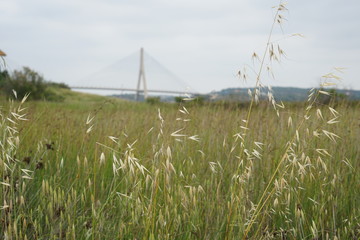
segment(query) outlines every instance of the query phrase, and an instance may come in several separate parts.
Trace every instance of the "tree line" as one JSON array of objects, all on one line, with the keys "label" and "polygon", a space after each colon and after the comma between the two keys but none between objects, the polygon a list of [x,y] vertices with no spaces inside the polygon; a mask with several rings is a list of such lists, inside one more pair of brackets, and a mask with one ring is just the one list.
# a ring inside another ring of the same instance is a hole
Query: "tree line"
[{"label": "tree line", "polygon": [[[27,94],[30,94],[28,99],[35,100],[59,101],[63,101],[64,97],[58,93],[57,94],[56,88],[61,88],[70,89],[66,84],[62,83],[56,83],[45,80],[43,76],[37,72],[33,70],[28,67],[24,67],[20,70],[16,70],[10,73],[6,70],[0,71],[0,93],[8,98],[16,98],[20,100]],[[15,90],[16,94],[13,94]]]}]

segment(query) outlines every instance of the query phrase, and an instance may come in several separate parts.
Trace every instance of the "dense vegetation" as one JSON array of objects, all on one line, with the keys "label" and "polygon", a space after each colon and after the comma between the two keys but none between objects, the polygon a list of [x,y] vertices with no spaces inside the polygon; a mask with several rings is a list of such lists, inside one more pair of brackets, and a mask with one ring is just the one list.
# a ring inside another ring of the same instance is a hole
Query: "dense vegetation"
[{"label": "dense vegetation", "polygon": [[[6,71],[0,72],[0,89],[1,93],[8,97],[13,97],[21,99],[29,93],[28,99],[35,100],[60,101],[64,101],[64,97],[56,93],[56,89],[60,88],[69,89],[69,87],[62,83],[56,83],[50,82],[45,80],[44,77],[35,71],[27,67],[23,67],[23,70],[16,70],[10,74]],[[14,96],[14,90],[17,93]]]},{"label": "dense vegetation", "polygon": [[[308,94],[311,89],[309,88],[284,87],[272,87],[273,93],[277,101],[284,101],[288,102],[292,101],[295,102],[306,101]],[[239,101],[239,95],[241,96],[240,100],[249,101],[249,97],[247,93],[249,88],[228,88],[223,90],[212,93],[214,99],[218,101],[220,100],[233,101]],[[337,100],[360,100],[360,91],[356,90],[331,89],[332,95],[337,97]],[[330,98],[323,96],[322,98],[325,100]],[[263,98],[267,98],[266,93],[264,93]],[[253,88],[250,90],[254,90]]]},{"label": "dense vegetation", "polygon": [[0,238],[31,239],[240,239],[246,235],[252,239],[358,239],[360,235],[359,216],[360,188],[358,134],[360,113],[359,106],[341,105],[336,110],[329,106],[312,107],[308,110],[301,104],[279,111],[279,118],[271,105],[261,103],[253,108],[251,119],[246,127],[244,120],[247,116],[246,108],[214,106],[154,104],[122,102],[115,99],[96,98],[85,102],[73,100],[64,103],[38,102],[12,103],[2,102],[6,106],[2,113],[1,131],[2,137],[0,166],[1,192]]}]

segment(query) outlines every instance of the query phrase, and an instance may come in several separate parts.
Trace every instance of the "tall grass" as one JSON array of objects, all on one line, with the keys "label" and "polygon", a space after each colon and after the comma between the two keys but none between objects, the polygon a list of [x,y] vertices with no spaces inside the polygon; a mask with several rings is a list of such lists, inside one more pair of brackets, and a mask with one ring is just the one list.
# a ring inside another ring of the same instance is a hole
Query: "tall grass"
[{"label": "tall grass", "polygon": [[[360,116],[358,107],[339,106],[337,112],[346,112],[346,119],[340,115],[334,120],[338,113],[324,105],[309,111],[314,118],[305,121],[296,135],[296,126],[303,121],[306,111],[289,109],[277,115],[267,103],[253,106],[252,121],[247,125],[251,132],[246,138],[253,143],[248,150],[244,149],[244,159],[239,159],[239,154],[242,149],[238,134],[241,129],[242,119],[247,116],[246,109],[234,109],[214,108],[210,106],[177,108],[170,105],[163,105],[159,113],[156,106],[129,103],[105,104],[100,110],[89,115],[89,109],[97,109],[101,106],[84,106],[75,110],[71,105],[56,103],[35,103],[28,103],[29,121],[13,123],[7,119],[18,107],[3,113],[2,187],[1,234],[9,239],[149,239],[222,239],[226,238],[239,239],[247,234],[250,239],[335,239],[356,239],[359,235],[359,189],[355,187],[359,182],[358,120]],[[325,125],[328,132],[336,132],[341,136],[336,143],[321,130]],[[10,135],[6,127],[16,125],[19,135]],[[231,210],[231,200],[239,205]],[[230,228],[228,227],[230,210],[231,214]],[[246,232],[252,218],[252,227]],[[14,159],[7,161],[6,154]],[[11,166],[11,171],[4,165]]]},{"label": "tall grass", "polygon": [[[0,168],[0,238],[9,239],[360,239],[359,146],[359,105],[338,104],[336,108],[332,105],[323,105],[318,100],[318,96],[327,92],[314,89],[310,92],[308,102],[287,108],[284,103],[277,103],[268,89],[269,102],[258,101],[265,90],[261,81],[262,72],[284,53],[279,46],[273,45],[271,38],[274,25],[283,20],[282,13],[286,8],[281,2],[276,9],[273,26],[255,76],[256,90],[250,93],[250,104],[243,108],[230,108],[220,105],[152,105],[111,100],[88,102],[77,101],[61,103],[29,102],[4,102],[0,122],[1,143]],[[338,77],[333,73],[324,76],[324,86]],[[239,74],[244,78],[249,78],[242,70]]]}]

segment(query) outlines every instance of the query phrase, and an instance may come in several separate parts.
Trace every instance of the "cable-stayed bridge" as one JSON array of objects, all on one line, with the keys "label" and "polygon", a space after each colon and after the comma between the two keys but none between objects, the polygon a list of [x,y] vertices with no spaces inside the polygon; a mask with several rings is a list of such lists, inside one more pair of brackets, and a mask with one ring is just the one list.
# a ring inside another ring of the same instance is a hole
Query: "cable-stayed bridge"
[{"label": "cable-stayed bridge", "polygon": [[182,95],[187,94],[191,95],[198,94],[190,86],[179,78],[141,48],[140,53],[135,53],[118,61],[83,79],[73,86],[69,86],[73,89],[94,90],[105,90],[127,92],[136,92],[135,99],[139,100],[141,94],[145,98],[147,98],[149,93]]}]

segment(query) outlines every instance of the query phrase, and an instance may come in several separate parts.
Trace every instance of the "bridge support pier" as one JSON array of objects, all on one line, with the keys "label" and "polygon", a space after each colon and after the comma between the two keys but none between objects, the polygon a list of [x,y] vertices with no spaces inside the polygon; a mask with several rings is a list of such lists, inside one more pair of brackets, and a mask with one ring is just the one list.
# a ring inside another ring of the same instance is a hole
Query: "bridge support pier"
[{"label": "bridge support pier", "polygon": [[142,47],[140,50],[140,66],[138,80],[136,94],[135,100],[137,101],[141,100],[139,98],[141,90],[140,91],[141,79],[143,83],[143,88],[144,88],[143,92],[144,96],[144,99],[146,99],[148,94],[146,82],[144,66],[144,51]]}]

